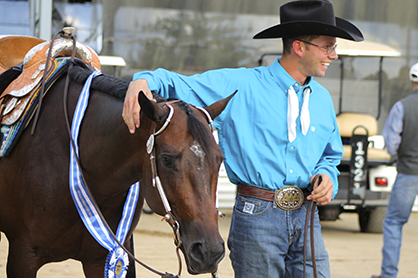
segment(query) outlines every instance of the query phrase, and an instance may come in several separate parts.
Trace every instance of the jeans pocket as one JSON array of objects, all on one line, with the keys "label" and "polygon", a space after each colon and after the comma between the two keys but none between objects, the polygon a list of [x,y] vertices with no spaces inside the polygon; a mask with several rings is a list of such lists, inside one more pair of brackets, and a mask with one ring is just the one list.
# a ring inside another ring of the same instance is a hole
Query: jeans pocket
[{"label": "jeans pocket", "polygon": [[250,216],[248,217],[261,215],[267,212],[272,206],[272,202],[249,197],[246,197],[238,195],[236,201],[235,206],[234,208],[236,213],[242,216]]}]

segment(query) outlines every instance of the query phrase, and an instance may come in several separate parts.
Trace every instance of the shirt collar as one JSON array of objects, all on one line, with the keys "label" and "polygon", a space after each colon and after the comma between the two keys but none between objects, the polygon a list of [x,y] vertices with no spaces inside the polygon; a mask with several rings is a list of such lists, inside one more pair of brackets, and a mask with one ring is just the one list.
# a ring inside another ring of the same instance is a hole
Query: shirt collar
[{"label": "shirt collar", "polygon": [[[268,67],[269,69],[270,74],[276,82],[286,95],[289,88],[290,88],[292,85],[296,92],[300,91],[301,85],[301,84],[294,79],[282,66],[279,62],[281,58],[278,58],[273,64]],[[312,77],[308,77],[308,82],[302,87],[308,87],[308,86],[312,88],[311,84],[313,79]]]}]

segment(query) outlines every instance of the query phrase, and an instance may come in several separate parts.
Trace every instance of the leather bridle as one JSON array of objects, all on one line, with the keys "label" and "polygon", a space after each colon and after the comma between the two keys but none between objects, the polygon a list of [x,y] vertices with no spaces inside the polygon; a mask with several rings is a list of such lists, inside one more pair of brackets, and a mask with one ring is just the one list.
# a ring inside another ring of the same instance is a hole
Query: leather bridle
[{"label": "leather bridle", "polygon": [[[151,134],[146,144],[147,149],[147,153],[150,155],[152,182],[154,188],[157,188],[164,207],[166,213],[162,220],[164,220],[169,224],[173,231],[175,238],[176,253],[178,258],[179,266],[179,271],[176,277],[180,277],[182,266],[180,254],[180,250],[182,242],[180,236],[180,226],[178,222],[173,214],[158,174],[156,162],[156,157],[154,145],[155,145],[155,137],[162,133],[166,129],[170,122],[172,118],[174,113],[174,109],[169,102],[165,104],[169,109],[169,113],[162,127],[157,131]],[[209,113],[204,108],[193,106],[203,112],[211,127],[212,133],[214,129],[213,125],[213,121]],[[217,272],[211,273],[214,278],[218,277]],[[179,101],[174,101],[172,104]]]},{"label": "leather bridle", "polygon": [[166,213],[162,220],[164,220],[169,224],[173,231],[175,237],[174,241],[176,248],[176,254],[178,259],[179,265],[179,269],[178,274],[174,277],[180,277],[182,266],[180,254],[180,248],[182,243],[180,236],[180,226],[174,215],[172,213],[171,208],[165,193],[160,179],[158,175],[156,161],[156,157],[154,145],[155,145],[155,137],[163,132],[166,128],[170,122],[174,113],[174,108],[168,102],[166,105],[169,109],[169,113],[163,125],[159,130],[155,132],[155,126],[154,129],[154,133],[151,134],[146,144],[147,152],[150,156],[151,171],[152,179],[152,183],[153,187],[157,189],[163,204]]},{"label": "leather bridle", "polygon": [[[180,278],[181,270],[182,270],[181,259],[179,251],[181,246],[180,231],[180,227],[178,222],[173,215],[159,178],[157,172],[155,157],[155,152],[154,143],[155,137],[163,132],[169,124],[174,112],[174,108],[168,103],[166,105],[170,109],[169,114],[161,128],[156,132],[152,134],[147,142],[147,152],[150,154],[151,168],[153,180],[153,186],[157,188],[165,208],[166,214],[163,219],[170,225],[173,230],[175,238],[176,251],[179,263],[179,271],[177,275],[165,272],[165,273],[156,270],[136,258],[117,238],[104,217],[94,197],[91,192],[83,174],[81,164],[77,156],[74,157],[80,170],[80,174],[93,205],[96,209],[100,218],[114,241],[122,248],[131,259],[150,271],[164,278]],[[47,66],[51,55],[53,42],[58,35],[66,39],[71,39],[73,42],[73,46],[71,58],[71,62],[68,69],[64,88],[64,111],[67,129],[72,148],[75,149],[75,143],[72,137],[68,113],[68,104],[67,106],[70,76],[69,73],[75,58],[76,45],[76,41],[72,33],[75,31],[70,29],[68,30],[65,29],[57,33],[51,41],[48,53]],[[37,113],[35,116],[34,122],[31,133],[34,134],[37,121],[42,102],[42,98],[44,93],[45,81],[45,76],[42,81],[42,86],[38,102]],[[205,114],[210,125],[213,131],[213,122],[208,112],[202,108],[196,107]],[[216,272],[212,273],[212,277],[218,277]],[[150,141],[150,140],[152,140],[152,146]]]}]

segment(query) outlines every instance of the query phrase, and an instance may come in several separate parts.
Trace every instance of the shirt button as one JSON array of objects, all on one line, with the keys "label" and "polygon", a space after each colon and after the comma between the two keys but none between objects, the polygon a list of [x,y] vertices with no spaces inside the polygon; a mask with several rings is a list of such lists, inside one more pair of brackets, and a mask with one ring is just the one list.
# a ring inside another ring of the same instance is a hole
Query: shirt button
[{"label": "shirt button", "polygon": [[293,173],[293,170],[288,171],[291,173]]},{"label": "shirt button", "polygon": [[295,148],[292,146],[289,148],[292,150]]}]

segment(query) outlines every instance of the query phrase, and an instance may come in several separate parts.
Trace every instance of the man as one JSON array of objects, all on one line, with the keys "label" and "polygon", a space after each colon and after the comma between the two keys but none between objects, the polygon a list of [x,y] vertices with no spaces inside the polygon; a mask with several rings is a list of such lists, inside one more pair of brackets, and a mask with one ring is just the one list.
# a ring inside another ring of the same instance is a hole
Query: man
[{"label": "man", "polygon": [[373,275],[372,278],[393,278],[397,277],[402,240],[402,229],[404,225],[408,220],[411,213],[415,198],[418,193],[418,109],[418,63],[411,67],[409,75],[411,81],[413,85],[413,91],[411,95],[395,103],[391,110],[383,131],[387,151],[393,156],[397,156],[397,167],[398,175],[390,195],[383,227],[383,232],[384,244],[382,250],[383,258],[381,268],[381,275]]},{"label": "man", "polygon": [[[336,167],[340,162],[343,152],[332,100],[328,91],[315,81],[311,76],[324,76],[331,61],[338,58],[336,51],[336,37],[357,41],[364,40],[361,32],[349,22],[334,16],[332,3],[327,0],[291,1],[280,8],[281,23],[256,34],[254,39],[273,38],[283,38],[284,50],[282,58],[267,67],[214,70],[188,77],[161,69],[151,72],[136,73],[129,87],[125,101],[123,116],[132,134],[139,125],[138,91],[142,90],[146,93],[156,92],[164,97],[178,98],[198,106],[206,106],[238,90],[224,111],[215,121],[219,137],[219,143],[225,157],[224,164],[231,182],[238,185],[238,193],[232,218],[228,244],[235,277],[303,277],[303,248],[304,228],[307,205],[304,201],[304,194],[313,179],[320,176],[323,180],[306,198],[322,205],[328,204],[338,191],[337,177],[339,173]],[[315,256],[319,277],[330,277],[329,261],[320,230],[319,219],[316,213],[315,224]],[[312,275],[312,258],[307,256],[307,275]]]}]

